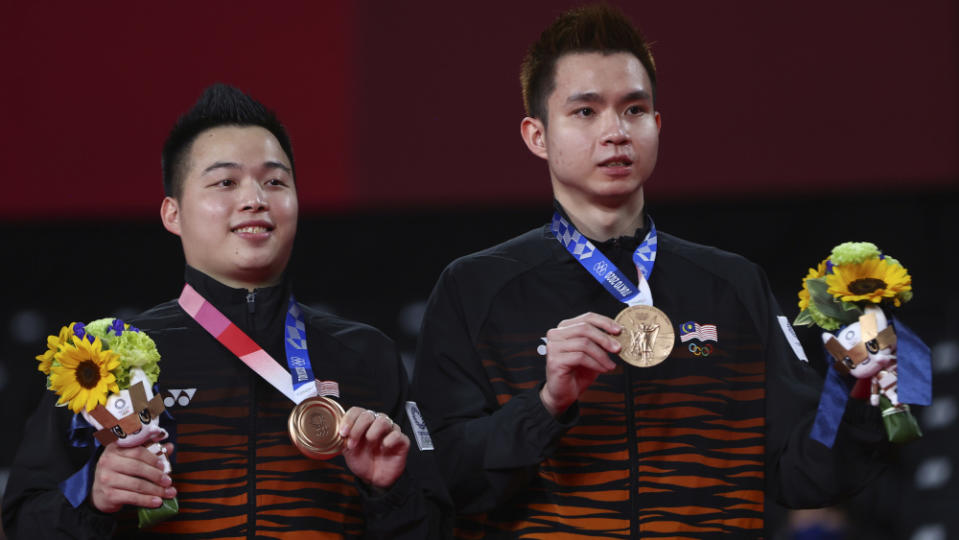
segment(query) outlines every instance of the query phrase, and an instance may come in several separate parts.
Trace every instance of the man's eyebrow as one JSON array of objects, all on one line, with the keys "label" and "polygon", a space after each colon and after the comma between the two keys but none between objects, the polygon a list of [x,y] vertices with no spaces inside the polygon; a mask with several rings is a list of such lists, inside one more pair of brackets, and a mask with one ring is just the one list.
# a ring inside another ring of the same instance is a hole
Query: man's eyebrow
[{"label": "man's eyebrow", "polygon": [[647,91],[642,89],[633,91],[627,94],[623,97],[623,101],[634,101],[651,100],[651,94]]},{"label": "man's eyebrow", "polygon": [[241,168],[239,164],[234,162],[222,162],[218,161],[204,169],[203,174],[205,174],[211,171],[222,168],[238,169]]},{"label": "man's eyebrow", "polygon": [[599,94],[595,92],[582,92],[570,95],[565,102],[570,103],[585,102],[594,103],[602,101],[602,100]]},{"label": "man's eyebrow", "polygon": [[276,161],[268,161],[263,164],[266,169],[279,169],[284,171],[289,174],[292,174],[291,168],[280,162]]},{"label": "man's eyebrow", "polygon": [[[570,95],[567,99],[567,103],[580,103],[584,102],[589,103],[595,103],[602,102],[603,98],[596,92],[583,92]],[[629,92],[622,97],[621,101],[636,101],[651,100],[651,94],[647,91],[643,89],[640,89]]]},{"label": "man's eyebrow", "polygon": [[[203,175],[211,171],[223,168],[236,169],[242,169],[241,165],[235,162],[222,162],[218,161],[207,167],[203,172]],[[275,169],[279,169],[291,174],[292,172],[290,167],[278,161],[265,161],[263,167],[270,170]]]}]

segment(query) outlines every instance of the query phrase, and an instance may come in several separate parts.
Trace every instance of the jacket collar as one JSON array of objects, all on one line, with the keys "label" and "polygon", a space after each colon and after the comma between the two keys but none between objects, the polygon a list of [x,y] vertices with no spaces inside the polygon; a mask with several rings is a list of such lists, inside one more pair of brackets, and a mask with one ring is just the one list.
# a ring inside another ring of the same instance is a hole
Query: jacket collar
[{"label": "jacket collar", "polygon": [[251,336],[266,331],[270,334],[277,332],[281,335],[292,287],[286,273],[279,285],[255,289],[251,292],[243,288],[234,288],[226,285],[197,269],[187,265],[185,269],[185,281],[233,322]]},{"label": "jacket collar", "polygon": [[[608,253],[612,250],[614,251],[625,250],[631,253],[638,247],[645,237],[649,228],[649,214],[647,210],[643,217],[644,222],[643,227],[637,228],[633,235],[628,235],[610,239],[602,242],[587,237],[601,252]],[[568,214],[559,202],[554,197],[553,202],[554,209],[564,218],[572,223]]]}]

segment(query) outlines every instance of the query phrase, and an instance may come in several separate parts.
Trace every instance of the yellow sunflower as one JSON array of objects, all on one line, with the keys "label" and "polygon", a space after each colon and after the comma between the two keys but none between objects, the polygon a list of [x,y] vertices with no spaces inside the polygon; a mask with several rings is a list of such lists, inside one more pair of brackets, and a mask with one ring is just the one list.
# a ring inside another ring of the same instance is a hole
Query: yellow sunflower
[{"label": "yellow sunflower", "polygon": [[798,292],[800,312],[808,308],[810,301],[810,294],[808,288],[807,281],[810,279],[822,278],[825,274],[828,259],[825,259],[820,263],[816,269],[809,268],[807,276],[802,280],[802,289]]},{"label": "yellow sunflower", "polygon": [[58,405],[66,404],[73,412],[78,413],[82,410],[90,411],[99,404],[105,404],[108,394],[120,391],[115,376],[111,371],[120,365],[119,354],[109,350],[102,350],[102,343],[98,337],[94,342],[72,336],[73,345],[68,343],[54,356],[59,364],[51,367],[50,388],[59,395]]},{"label": "yellow sunflower", "polygon": [[74,335],[72,330],[74,322],[61,328],[58,336],[51,335],[47,337],[47,344],[48,350],[41,355],[37,355],[36,358],[39,361],[38,370],[46,375],[50,374],[51,367],[55,354],[59,351],[62,346],[69,343],[70,338]]},{"label": "yellow sunflower", "polygon": [[857,264],[849,264],[834,266],[833,273],[827,276],[828,292],[842,301],[851,302],[866,301],[878,303],[887,298],[891,298],[896,306],[900,306],[899,294],[906,291],[911,291],[911,278],[904,267],[879,258],[872,258]]}]

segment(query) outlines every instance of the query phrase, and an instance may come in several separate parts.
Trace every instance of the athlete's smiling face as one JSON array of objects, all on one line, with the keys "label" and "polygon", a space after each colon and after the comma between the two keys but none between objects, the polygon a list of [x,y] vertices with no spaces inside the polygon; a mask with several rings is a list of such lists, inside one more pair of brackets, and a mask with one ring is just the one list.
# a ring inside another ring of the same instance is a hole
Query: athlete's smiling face
[{"label": "athlete's smiling face", "polygon": [[161,209],[161,216],[167,229],[181,237],[186,263],[222,282],[237,288],[252,288],[276,284],[289,261],[296,230],[298,209],[297,196],[289,159],[277,140],[268,130],[257,126],[221,126],[199,133],[190,149],[181,193],[177,200],[167,196]]},{"label": "athlete's smiling face", "polygon": [[605,205],[617,205],[632,197],[641,197],[642,185],[651,174],[657,159],[660,117],[653,107],[652,85],[645,69],[633,54],[623,52],[608,54],[590,52],[566,54],[556,62],[554,91],[547,98],[547,122],[532,118],[525,119],[522,127],[525,142],[533,153],[547,160],[554,192],[561,201],[565,199]]}]

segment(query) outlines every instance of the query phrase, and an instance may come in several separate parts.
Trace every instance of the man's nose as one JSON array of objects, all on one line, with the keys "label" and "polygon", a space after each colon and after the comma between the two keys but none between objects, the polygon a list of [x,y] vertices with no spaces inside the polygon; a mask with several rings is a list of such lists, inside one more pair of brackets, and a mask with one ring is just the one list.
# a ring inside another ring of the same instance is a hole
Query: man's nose
[{"label": "man's nose", "polygon": [[242,209],[246,211],[259,211],[268,209],[268,205],[267,198],[262,186],[255,179],[248,179],[242,183],[240,193],[241,195],[240,200],[242,205]]},{"label": "man's nose", "polygon": [[606,144],[620,145],[629,141],[629,133],[627,127],[623,118],[611,111],[605,115],[603,125],[603,142]]}]

